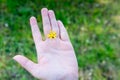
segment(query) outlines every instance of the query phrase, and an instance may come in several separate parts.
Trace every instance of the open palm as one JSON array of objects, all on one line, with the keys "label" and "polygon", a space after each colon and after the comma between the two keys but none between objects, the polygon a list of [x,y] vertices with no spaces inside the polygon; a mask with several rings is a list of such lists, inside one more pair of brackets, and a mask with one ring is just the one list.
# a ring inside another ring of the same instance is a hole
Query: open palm
[{"label": "open palm", "polygon": [[[31,17],[30,20],[31,27],[34,41],[36,46],[37,54],[38,63],[35,63],[25,57],[21,55],[16,55],[14,58],[17,62],[21,64],[22,68],[23,67],[35,77],[39,79],[48,80],[77,80],[78,78],[78,67],[76,57],[74,51],[74,50],[68,36],[66,29],[65,30],[64,26],[61,21],[57,21],[55,17],[54,12],[52,10],[48,10],[45,8],[44,7],[41,11],[43,23],[44,34],[45,34],[46,39],[44,42],[42,39],[41,34],[38,27],[37,22],[35,18],[36,17]],[[52,39],[48,38],[47,36],[50,32],[51,31],[55,31],[57,34],[56,38]]]}]

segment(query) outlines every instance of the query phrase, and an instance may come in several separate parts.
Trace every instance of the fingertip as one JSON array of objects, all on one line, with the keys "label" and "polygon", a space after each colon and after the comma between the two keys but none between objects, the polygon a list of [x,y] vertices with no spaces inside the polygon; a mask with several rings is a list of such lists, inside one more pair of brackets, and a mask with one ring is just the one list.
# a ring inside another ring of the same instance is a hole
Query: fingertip
[{"label": "fingertip", "polygon": [[13,61],[14,60],[19,63],[23,62],[22,61],[22,56],[21,55],[17,55],[13,57]]},{"label": "fingertip", "polygon": [[59,27],[63,27],[63,24],[61,20],[58,20],[57,22]]},{"label": "fingertip", "polygon": [[31,16],[30,19],[30,21],[35,20],[33,19],[37,19],[33,16]]},{"label": "fingertip", "polygon": [[58,24],[61,23],[61,20],[57,20]]},{"label": "fingertip", "polygon": [[59,22],[61,22],[61,20],[56,20]]},{"label": "fingertip", "polygon": [[23,56],[20,55],[17,55],[12,58],[17,61],[19,59]]},{"label": "fingertip", "polygon": [[36,19],[33,15],[31,18],[30,16],[30,24],[32,25],[36,24]]},{"label": "fingertip", "polygon": [[55,12],[53,10],[49,10],[48,12],[49,14],[53,14]]},{"label": "fingertip", "polygon": [[49,10],[46,8],[42,8],[41,11],[41,13],[47,12]]}]

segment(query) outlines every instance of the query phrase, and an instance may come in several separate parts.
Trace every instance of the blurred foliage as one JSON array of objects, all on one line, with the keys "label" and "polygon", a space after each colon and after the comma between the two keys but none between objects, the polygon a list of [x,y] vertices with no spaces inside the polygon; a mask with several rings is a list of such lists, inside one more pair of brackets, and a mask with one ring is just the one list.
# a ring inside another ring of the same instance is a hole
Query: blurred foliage
[{"label": "blurred foliage", "polygon": [[46,7],[55,11],[56,15],[56,18],[62,20],[66,28],[67,29],[72,43],[75,49],[76,54],[77,56],[79,67],[79,74],[80,80],[119,80],[120,76],[120,53],[119,55],[120,49],[120,22],[119,24],[120,18],[120,5],[119,7],[120,0],[73,0],[75,1],[67,0],[0,0],[0,80],[37,80],[30,75],[30,74],[20,67],[20,65],[13,61],[12,57],[16,55],[17,54],[21,54],[26,56],[31,59],[31,60],[36,61],[36,55],[35,46],[32,37],[30,28],[29,21],[30,16],[34,16],[37,18],[41,32],[42,30],[42,25],[41,14],[40,12],[41,8]]}]

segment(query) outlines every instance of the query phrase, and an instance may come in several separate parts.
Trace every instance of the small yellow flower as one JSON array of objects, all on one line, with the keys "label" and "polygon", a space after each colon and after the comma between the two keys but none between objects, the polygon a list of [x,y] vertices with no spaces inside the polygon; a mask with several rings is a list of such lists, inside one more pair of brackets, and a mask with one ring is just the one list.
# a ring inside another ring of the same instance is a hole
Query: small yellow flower
[{"label": "small yellow flower", "polygon": [[57,38],[56,37],[56,32],[54,31],[50,31],[50,33],[46,36],[51,39]]}]

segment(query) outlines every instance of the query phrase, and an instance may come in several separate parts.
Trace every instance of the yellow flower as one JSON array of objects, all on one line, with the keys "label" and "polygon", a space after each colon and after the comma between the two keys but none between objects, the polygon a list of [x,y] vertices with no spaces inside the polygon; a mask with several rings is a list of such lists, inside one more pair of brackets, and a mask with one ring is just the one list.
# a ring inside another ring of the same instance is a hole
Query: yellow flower
[{"label": "yellow flower", "polygon": [[54,31],[50,31],[50,33],[46,36],[51,39],[57,38],[56,37],[56,32]]}]

